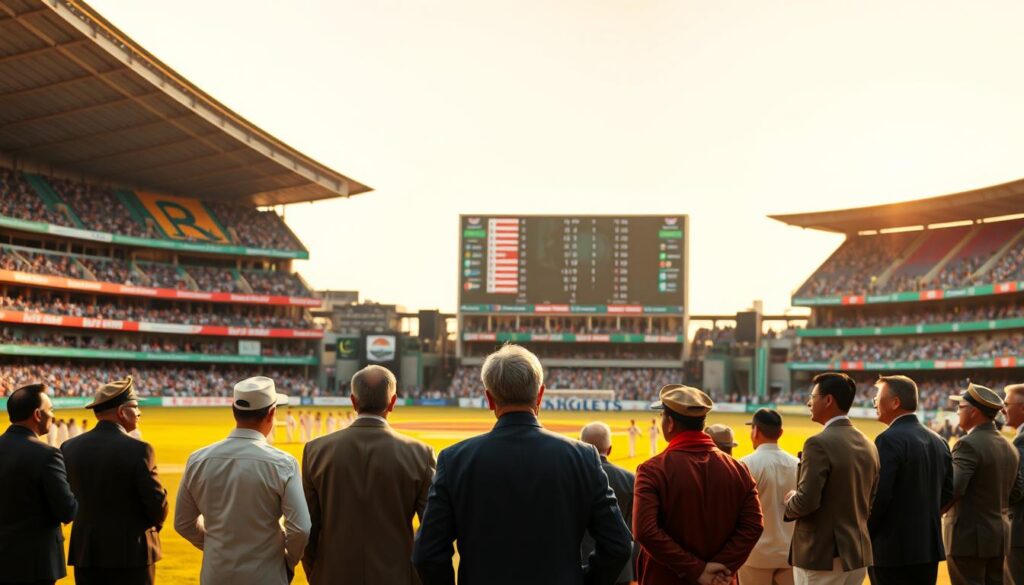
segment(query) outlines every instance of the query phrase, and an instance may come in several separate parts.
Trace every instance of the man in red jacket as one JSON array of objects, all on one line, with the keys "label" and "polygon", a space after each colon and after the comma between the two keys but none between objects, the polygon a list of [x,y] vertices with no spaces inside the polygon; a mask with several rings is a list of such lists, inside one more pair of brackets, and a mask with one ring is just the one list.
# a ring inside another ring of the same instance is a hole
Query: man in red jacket
[{"label": "man in red jacket", "polygon": [[663,452],[640,465],[636,475],[633,518],[634,538],[641,548],[637,565],[637,574],[640,585],[723,585],[733,581],[735,572],[742,566],[762,533],[762,514],[754,480],[745,465],[722,452],[703,431],[707,413],[714,407],[711,399],[699,389],[678,385],[667,385],[660,390],[660,400],[651,407],[662,411],[660,423],[662,432],[669,445]]}]

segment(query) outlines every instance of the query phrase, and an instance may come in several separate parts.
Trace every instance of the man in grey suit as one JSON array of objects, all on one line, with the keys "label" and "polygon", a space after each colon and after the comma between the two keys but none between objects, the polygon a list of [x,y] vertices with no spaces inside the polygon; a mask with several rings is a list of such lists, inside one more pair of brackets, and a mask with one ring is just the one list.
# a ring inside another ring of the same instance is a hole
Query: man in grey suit
[{"label": "man in grey suit", "polygon": [[967,433],[952,448],[954,475],[953,498],[943,519],[943,536],[951,585],[1002,585],[1005,557],[1010,547],[1010,528],[1008,509],[1024,496],[1024,485],[1018,472],[1019,456],[1016,448],[997,431],[993,418],[1004,408],[1003,400],[991,389],[970,383],[963,395],[950,397],[958,403],[959,426]]},{"label": "man in grey suit", "polygon": [[[632,527],[632,516],[635,475],[627,470],[613,464],[608,459],[612,449],[612,436],[610,427],[605,423],[598,421],[587,424],[581,431],[580,440],[594,446],[598,451],[601,461],[601,465],[608,477],[609,483],[616,497],[618,506],[627,527]],[[585,565],[595,547],[594,540],[587,531],[584,535],[581,547],[581,558]],[[623,568],[617,580],[615,585],[627,585],[633,581],[633,568],[634,560],[632,559]],[[635,553],[636,548],[634,543],[633,548]]]},{"label": "man in grey suit", "polygon": [[[1004,580],[1007,585],[1024,585],[1024,498],[1010,509],[1011,525],[1010,548],[1006,558]],[[1024,474],[1024,384],[1013,384],[1005,387],[1005,408],[1007,425],[1013,428],[1015,433],[1013,444],[1017,449],[1020,457],[1019,473]]]},{"label": "man in grey suit", "polygon": [[46,435],[53,426],[53,407],[43,384],[34,384],[16,389],[8,398],[7,411],[12,424],[0,438],[0,549],[0,584],[52,584],[66,575],[65,561],[61,523],[70,522],[76,514],[77,503],[71,491],[61,451],[40,440],[38,435]]},{"label": "man in grey suit", "polygon": [[349,427],[313,440],[305,445],[302,467],[302,482],[313,528],[302,561],[311,585],[371,585],[381,583],[397,585],[418,585],[419,581],[411,561],[414,516],[422,517],[435,468],[433,453],[428,445],[394,431],[386,420],[396,403],[396,379],[393,373],[381,366],[371,365],[356,373],[351,380],[353,408],[360,414]]}]

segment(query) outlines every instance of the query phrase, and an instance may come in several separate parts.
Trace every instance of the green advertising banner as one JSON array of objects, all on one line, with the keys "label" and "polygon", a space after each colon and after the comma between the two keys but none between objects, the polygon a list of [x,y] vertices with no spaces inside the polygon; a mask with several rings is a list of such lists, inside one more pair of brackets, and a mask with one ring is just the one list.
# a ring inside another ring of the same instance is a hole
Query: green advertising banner
[{"label": "green advertising banner", "polygon": [[148,239],[61,226],[0,216],[0,226],[25,231],[48,234],[77,239],[144,247],[184,251],[280,258],[309,259],[308,251],[300,250],[280,250],[208,243]]},{"label": "green advertising banner", "polygon": [[1019,361],[1017,357],[1010,356],[990,359],[932,360],[898,361],[837,361],[815,362],[787,362],[788,369],[799,371],[815,371],[836,370],[861,371],[927,370],[966,369],[1014,368],[1018,367]]},{"label": "green advertising banner", "polygon": [[854,305],[912,302],[917,302],[974,297],[1001,294],[1006,294],[1024,291],[1024,281],[1012,281],[954,289],[944,289],[871,295],[841,295],[821,297],[793,297],[792,302],[793,306],[821,306]]},{"label": "green advertising banner", "polygon": [[[93,397],[80,396],[82,397],[51,397],[55,409],[82,408],[93,401]],[[161,407],[163,404],[163,398],[158,396],[139,397],[138,402],[141,407]],[[0,397],[0,412],[6,412],[7,397]]]},{"label": "green advertising banner", "polygon": [[198,353],[179,353],[141,352],[117,350],[104,350],[3,344],[0,347],[0,355],[43,357],[82,358],[139,361],[240,364],[297,365],[318,365],[317,357],[312,356],[260,356],[238,355],[214,355]]},{"label": "green advertising banner", "polygon": [[898,326],[833,328],[816,328],[797,330],[797,336],[813,338],[830,337],[855,337],[901,335],[911,335],[987,331],[1024,328],[1024,318],[1014,318],[980,321],[974,321],[958,323],[944,323]]},{"label": "green advertising banner", "polygon": [[477,333],[467,332],[462,335],[464,341],[522,342],[553,342],[578,343],[683,343],[686,339],[681,335],[610,334],[546,334],[509,332],[487,333]]}]

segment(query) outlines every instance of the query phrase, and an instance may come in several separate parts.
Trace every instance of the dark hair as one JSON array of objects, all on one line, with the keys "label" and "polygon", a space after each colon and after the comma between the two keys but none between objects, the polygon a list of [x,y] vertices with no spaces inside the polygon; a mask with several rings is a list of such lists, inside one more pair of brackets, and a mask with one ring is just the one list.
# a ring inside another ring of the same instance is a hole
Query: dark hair
[{"label": "dark hair", "polygon": [[783,429],[781,426],[769,426],[754,422],[753,425],[763,435],[767,438],[773,440],[777,440],[782,435]]},{"label": "dark hair", "polygon": [[916,411],[918,406],[918,388],[916,383],[910,378],[904,375],[894,375],[890,376],[880,376],[877,382],[885,383],[888,387],[899,400],[901,409],[911,411]]},{"label": "dark hair", "polygon": [[275,405],[270,405],[261,409],[251,410],[241,410],[232,405],[232,409],[234,417],[237,422],[241,422],[254,423],[259,421],[266,417],[270,410]]},{"label": "dark hair", "polygon": [[666,407],[664,412],[684,430],[691,431],[702,431],[705,427],[706,416],[696,417],[690,417],[679,414]]},{"label": "dark hair", "polygon": [[7,408],[9,419],[12,423],[16,423],[24,421],[30,417],[34,411],[42,406],[42,396],[45,392],[45,385],[37,383],[24,386],[17,389],[9,396],[7,403]]},{"label": "dark hair", "polygon": [[815,376],[811,383],[819,386],[819,394],[823,396],[832,396],[840,410],[845,413],[849,412],[856,394],[856,383],[849,375],[839,372],[826,372]]}]

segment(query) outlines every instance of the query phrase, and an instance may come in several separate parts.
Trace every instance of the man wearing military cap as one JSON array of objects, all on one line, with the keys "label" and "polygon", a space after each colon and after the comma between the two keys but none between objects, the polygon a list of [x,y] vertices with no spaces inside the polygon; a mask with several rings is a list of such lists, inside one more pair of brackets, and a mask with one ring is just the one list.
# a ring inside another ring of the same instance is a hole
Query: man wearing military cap
[{"label": "man wearing military cap", "polygon": [[[1010,512],[1011,522],[1011,542],[1004,569],[1007,583],[1011,580],[1016,585],[1024,585],[1024,498],[1013,506]],[[1013,384],[1004,387],[1006,420],[1007,424],[1013,428],[1014,437],[1012,443],[1016,447],[1022,463],[1018,466],[1019,472],[1024,473],[1024,384]]]},{"label": "man wearing military cap", "polygon": [[947,506],[942,526],[951,585],[997,585],[1003,582],[1005,557],[1011,544],[1008,508],[1024,497],[1024,481],[1018,471],[1019,456],[1016,448],[998,432],[993,421],[1006,405],[997,393],[986,387],[970,384],[962,394],[950,398],[958,404],[959,426],[967,433],[952,448],[954,480],[952,502]]},{"label": "man wearing military cap", "polygon": [[704,433],[706,416],[713,408],[713,401],[699,389],[680,385],[667,385],[660,390],[660,400],[651,407],[661,411],[661,430],[669,445],[664,451],[640,465],[636,475],[633,519],[635,540],[641,547],[637,564],[637,574],[640,585],[665,585],[686,582],[710,585],[734,581],[737,570],[744,564],[762,532],[762,513],[754,481],[746,466],[719,450],[710,436]]},{"label": "man wearing military cap", "polygon": [[128,435],[137,428],[141,414],[133,379],[128,376],[100,387],[87,408],[93,410],[98,422],[92,430],[67,441],[62,445],[72,490],[79,503],[79,511],[72,526],[68,565],[74,565],[76,582],[80,585],[124,585],[151,584],[155,581],[155,564],[161,557],[160,531],[168,512],[167,494],[158,477],[153,447]]}]

